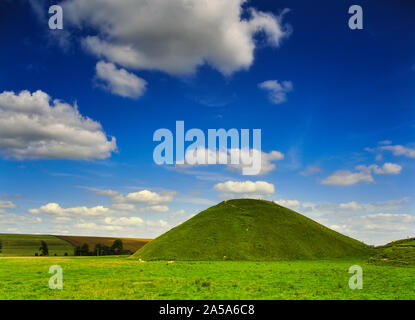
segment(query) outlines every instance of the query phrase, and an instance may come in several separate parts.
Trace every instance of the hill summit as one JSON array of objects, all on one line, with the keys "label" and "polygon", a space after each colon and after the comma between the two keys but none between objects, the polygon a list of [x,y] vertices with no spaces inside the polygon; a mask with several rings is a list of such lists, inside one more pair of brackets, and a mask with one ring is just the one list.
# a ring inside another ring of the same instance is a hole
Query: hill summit
[{"label": "hill summit", "polygon": [[204,211],[145,245],[132,256],[133,259],[154,260],[285,260],[361,256],[367,253],[368,247],[364,244],[330,229],[296,212],[269,201],[248,199],[237,199],[224,201]]}]

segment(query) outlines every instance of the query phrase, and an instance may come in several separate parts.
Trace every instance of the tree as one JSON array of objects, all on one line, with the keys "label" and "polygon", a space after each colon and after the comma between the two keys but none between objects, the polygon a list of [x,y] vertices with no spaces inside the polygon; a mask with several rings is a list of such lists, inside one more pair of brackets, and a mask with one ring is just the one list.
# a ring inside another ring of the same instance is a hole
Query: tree
[{"label": "tree", "polygon": [[101,244],[99,243],[95,245],[94,254],[95,256],[99,256],[103,255],[103,249]]},{"label": "tree", "polygon": [[112,245],[111,248],[114,254],[119,254],[121,253],[123,249],[123,245],[122,240],[118,239],[116,239]]},{"label": "tree", "polygon": [[2,251],[2,241],[0,239],[0,254]]},{"label": "tree", "polygon": [[88,243],[87,245],[86,243],[82,245],[81,250],[81,254],[82,256],[86,256],[90,255],[90,253]]},{"label": "tree", "polygon": [[48,246],[46,242],[42,240],[41,243],[41,247],[38,249],[41,251],[41,255],[46,256],[48,256],[49,255]]}]

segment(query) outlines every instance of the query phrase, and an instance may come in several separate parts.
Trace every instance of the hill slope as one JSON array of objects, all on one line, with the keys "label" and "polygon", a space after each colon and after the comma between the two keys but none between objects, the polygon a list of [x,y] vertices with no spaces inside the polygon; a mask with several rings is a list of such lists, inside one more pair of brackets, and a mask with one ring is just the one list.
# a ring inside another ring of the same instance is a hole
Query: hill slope
[{"label": "hill slope", "polygon": [[86,243],[92,251],[94,249],[96,244],[100,244],[105,245],[109,247],[114,243],[114,240],[118,239],[122,240],[123,248],[132,252],[136,251],[152,240],[148,239],[122,238],[106,237],[99,237],[77,236],[67,236],[57,235],[56,237],[63,240],[68,242],[74,246],[74,247],[81,246]]},{"label": "hill slope", "polygon": [[49,251],[49,255],[53,256],[54,255],[63,256],[65,253],[72,256],[75,248],[69,243],[54,236],[48,235],[41,235],[19,234],[0,234],[0,244],[1,242],[0,256],[33,256],[36,254],[40,254],[41,241],[45,241],[47,243]]},{"label": "hill slope", "polygon": [[365,244],[345,236],[323,226],[312,220],[305,217],[300,214],[269,201],[245,199],[223,201],[222,202],[206,210],[147,244],[135,253],[131,258],[147,260],[284,260],[357,256],[366,255],[369,249]]}]

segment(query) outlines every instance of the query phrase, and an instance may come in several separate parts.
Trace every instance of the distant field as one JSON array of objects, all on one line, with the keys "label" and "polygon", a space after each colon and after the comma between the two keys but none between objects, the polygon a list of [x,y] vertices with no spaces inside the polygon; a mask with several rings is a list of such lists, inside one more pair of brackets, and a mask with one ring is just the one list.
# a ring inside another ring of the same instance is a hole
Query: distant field
[{"label": "distant field", "polygon": [[41,241],[45,241],[47,243],[49,251],[49,255],[53,256],[55,254],[62,257],[66,252],[69,256],[74,254],[74,247],[69,243],[56,237],[48,235],[31,235],[9,234],[0,234],[0,239],[2,246],[0,256],[33,256],[37,253],[40,254],[40,249]]},{"label": "distant field", "polygon": [[55,255],[62,256],[66,254],[73,257],[76,246],[81,246],[86,243],[89,247],[91,251],[94,249],[96,244],[100,243],[109,247],[113,244],[115,239],[122,239],[124,249],[134,252],[152,240],[149,239],[118,238],[102,237],[65,236],[43,235],[17,234],[0,234],[0,239],[1,245],[0,256],[35,256],[36,253],[40,254],[41,241],[45,241],[48,246],[50,257]]},{"label": "distant field", "polygon": [[114,240],[118,239],[122,240],[124,249],[129,250],[133,253],[150,241],[150,239],[146,239],[124,238],[100,237],[75,236],[55,236],[58,238],[68,242],[74,246],[81,246],[86,243],[92,251],[94,249],[96,244],[100,244],[105,245],[110,247],[114,242]]},{"label": "distant field", "polygon": [[[0,258],[0,299],[200,299],[204,300],[215,299],[415,299],[415,268],[390,266],[380,266],[368,264],[363,260],[355,259],[270,262],[226,261],[212,262],[141,262],[120,257],[42,257]],[[348,272],[349,267],[356,264],[363,268],[363,290],[349,290],[348,281],[351,276]],[[48,286],[50,275],[48,271],[51,265],[60,265],[63,270],[63,290],[50,290]]]}]

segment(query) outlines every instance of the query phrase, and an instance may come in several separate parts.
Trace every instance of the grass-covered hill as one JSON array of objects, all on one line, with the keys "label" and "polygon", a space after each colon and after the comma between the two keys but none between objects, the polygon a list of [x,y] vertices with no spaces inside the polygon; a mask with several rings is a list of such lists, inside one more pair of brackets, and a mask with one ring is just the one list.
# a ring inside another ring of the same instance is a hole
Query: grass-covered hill
[{"label": "grass-covered hill", "polygon": [[407,266],[415,267],[415,238],[409,238],[407,239],[398,240],[387,244],[384,246],[378,247],[374,250],[374,254],[369,261],[374,264],[381,265]]},{"label": "grass-covered hill", "polygon": [[364,256],[370,250],[365,244],[334,231],[298,213],[269,201],[246,199],[224,201],[204,211],[147,244],[135,253],[131,258],[147,260],[285,260]]}]

